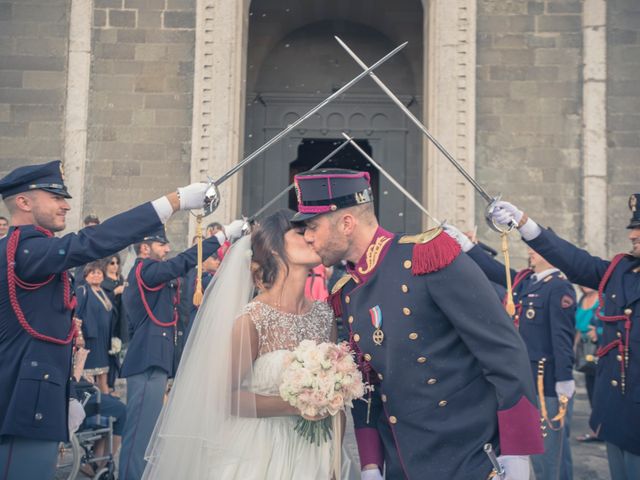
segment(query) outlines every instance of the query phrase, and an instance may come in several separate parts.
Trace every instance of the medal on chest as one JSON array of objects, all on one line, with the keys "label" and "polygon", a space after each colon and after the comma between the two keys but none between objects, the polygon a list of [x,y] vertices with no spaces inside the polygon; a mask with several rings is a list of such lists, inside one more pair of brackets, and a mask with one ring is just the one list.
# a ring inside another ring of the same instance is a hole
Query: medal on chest
[{"label": "medal on chest", "polygon": [[383,319],[382,314],[380,307],[377,305],[369,309],[371,320],[374,330],[372,337],[373,341],[375,345],[380,346],[384,339],[384,333],[381,328]]}]

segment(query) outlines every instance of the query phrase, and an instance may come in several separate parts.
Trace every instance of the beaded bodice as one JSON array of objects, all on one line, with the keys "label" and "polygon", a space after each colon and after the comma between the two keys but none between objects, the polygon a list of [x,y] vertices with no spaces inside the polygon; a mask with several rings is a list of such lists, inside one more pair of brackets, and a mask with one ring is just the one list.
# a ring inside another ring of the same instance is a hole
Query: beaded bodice
[{"label": "beaded bodice", "polygon": [[258,334],[259,349],[258,356],[277,350],[293,350],[303,340],[313,340],[319,343],[329,341],[333,320],[333,312],[327,303],[318,301],[313,303],[309,311],[303,314],[294,314],[282,312],[271,306],[259,301],[253,301],[245,306],[243,313],[248,315],[255,326]]}]

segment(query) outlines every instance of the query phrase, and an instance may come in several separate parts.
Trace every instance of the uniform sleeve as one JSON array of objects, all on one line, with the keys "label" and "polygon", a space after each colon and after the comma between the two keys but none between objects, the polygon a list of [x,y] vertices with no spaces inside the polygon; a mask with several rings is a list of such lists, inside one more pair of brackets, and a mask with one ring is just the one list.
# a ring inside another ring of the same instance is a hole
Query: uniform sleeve
[{"label": "uniform sleeve", "polygon": [[[476,245],[467,253],[474,261],[489,279],[490,281],[506,287],[506,275],[505,266],[486,253],[482,248]],[[512,283],[513,282],[517,273],[513,268],[510,271]]]},{"label": "uniform sleeve", "polygon": [[590,254],[586,251],[577,247],[556,235],[555,233],[547,229],[542,229],[540,235],[534,239],[526,242],[529,246],[555,267],[562,271],[569,279],[571,282],[594,289],[598,289],[600,281],[610,263],[610,262]]},{"label": "uniform sleeve", "polygon": [[21,239],[16,255],[16,270],[19,277],[27,281],[44,278],[53,273],[60,273],[74,267],[79,266],[115,253],[129,245],[141,240],[149,232],[162,226],[157,214],[149,202],[133,209],[110,218],[99,225],[82,229],[76,233],[72,233],[59,237],[49,237],[40,236]]},{"label": "uniform sleeve", "polygon": [[431,296],[450,321],[466,345],[479,362],[486,378],[495,387],[498,405],[498,421],[502,455],[525,455],[543,453],[543,444],[539,426],[539,415],[535,402],[535,394],[526,347],[496,296],[489,282],[477,265],[467,255],[459,255],[450,265],[425,277]]},{"label": "uniform sleeve", "polygon": [[[154,287],[168,281],[185,275],[191,269],[196,266],[197,260],[197,246],[194,246],[166,261],[158,262],[144,262],[141,272],[142,279],[147,286]],[[214,236],[203,241],[203,258],[206,258],[214,253],[220,246],[218,241]]]},{"label": "uniform sleeve", "polygon": [[551,339],[555,364],[555,376],[558,381],[570,380],[573,379],[573,368],[574,360],[573,343],[575,327],[576,298],[575,293],[570,284],[563,282],[562,288],[552,288],[550,295],[550,315]]},{"label": "uniform sleeve", "polygon": [[[365,400],[370,400],[371,404],[370,409],[368,401],[360,400],[355,401],[352,410],[352,415],[354,423],[354,428],[360,461],[361,467],[372,464],[376,464],[381,471],[383,471],[384,457],[381,439],[377,429],[378,422],[383,412],[381,397],[377,389],[373,389],[370,398],[368,393],[365,397]],[[369,421],[367,424],[367,414],[369,414]]]}]

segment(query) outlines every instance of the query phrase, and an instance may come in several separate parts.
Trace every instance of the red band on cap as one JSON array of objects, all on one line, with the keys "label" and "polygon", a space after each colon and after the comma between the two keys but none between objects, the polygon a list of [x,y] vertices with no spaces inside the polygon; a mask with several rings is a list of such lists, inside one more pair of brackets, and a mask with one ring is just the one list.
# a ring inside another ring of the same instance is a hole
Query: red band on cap
[{"label": "red band on cap", "polygon": [[299,212],[302,213],[314,214],[325,213],[332,211],[331,209],[331,205],[313,206],[304,206],[303,204],[299,204],[298,209]]}]

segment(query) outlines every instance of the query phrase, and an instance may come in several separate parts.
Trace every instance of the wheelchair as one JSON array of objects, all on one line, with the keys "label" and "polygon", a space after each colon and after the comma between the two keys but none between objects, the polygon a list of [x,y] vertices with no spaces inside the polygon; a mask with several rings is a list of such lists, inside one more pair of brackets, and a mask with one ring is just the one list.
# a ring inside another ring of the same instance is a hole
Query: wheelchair
[{"label": "wheelchair", "polygon": [[[102,395],[98,387],[87,382],[79,388],[84,398],[81,403],[85,409],[86,417],[79,430],[70,436],[70,441],[60,443],[55,480],[74,480],[78,478],[87,478],[84,474],[80,475],[80,469],[82,465],[106,461],[105,465],[97,470],[92,478],[94,480],[115,480],[115,465],[113,451],[113,428],[114,418],[106,416],[100,414]],[[98,457],[94,453],[94,446],[97,441],[106,438],[106,446],[104,455]],[[87,403],[94,394],[97,402],[87,407]]]}]

